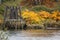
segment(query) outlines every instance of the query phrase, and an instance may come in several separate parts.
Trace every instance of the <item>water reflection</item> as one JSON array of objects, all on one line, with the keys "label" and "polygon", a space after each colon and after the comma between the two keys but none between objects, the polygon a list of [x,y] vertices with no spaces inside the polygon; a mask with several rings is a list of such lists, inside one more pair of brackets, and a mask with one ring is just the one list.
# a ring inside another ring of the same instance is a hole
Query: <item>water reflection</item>
[{"label": "water reflection", "polygon": [[15,36],[26,37],[43,37],[41,36],[45,37],[49,37],[48,36],[50,37],[60,33],[60,31],[58,30],[20,30],[22,31],[18,30],[20,31],[9,31],[9,34],[13,36],[17,35]]},{"label": "water reflection", "polygon": [[20,30],[22,31],[18,30],[20,31],[11,31],[9,32],[10,36],[9,35],[9,40],[60,40],[60,30]]}]

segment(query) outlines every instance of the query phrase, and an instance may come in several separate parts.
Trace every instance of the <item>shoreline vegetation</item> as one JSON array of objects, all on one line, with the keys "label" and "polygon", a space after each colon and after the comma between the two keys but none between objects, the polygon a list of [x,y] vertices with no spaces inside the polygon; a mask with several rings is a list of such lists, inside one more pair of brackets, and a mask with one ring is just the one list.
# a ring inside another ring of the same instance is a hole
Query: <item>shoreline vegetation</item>
[{"label": "shoreline vegetation", "polygon": [[[35,5],[34,3],[35,6],[32,5],[32,7],[28,6],[22,6],[21,10],[22,15],[21,15],[24,20],[25,21],[26,21],[25,25],[26,23],[25,27],[27,24],[28,28],[31,26],[31,28],[34,28],[37,29],[35,28],[40,29],[42,28],[43,29],[46,27],[50,27],[55,28],[53,27],[58,28],[60,28],[59,25],[60,27],[60,9],[59,2],[54,2],[56,4],[55,7],[50,8],[44,5]],[[7,6],[21,6],[20,4],[21,2],[21,0],[9,1],[6,0],[6,1],[1,4],[0,5],[1,5],[0,8],[0,25],[1,27],[4,22],[4,12],[6,4]],[[20,12],[18,15],[20,16]],[[48,2],[49,4],[50,2],[51,1]],[[28,1],[27,3],[29,4]],[[32,2],[32,4],[33,4],[33,3]],[[14,23],[14,25],[15,25],[15,24]],[[19,23],[19,25],[20,25],[20,24]],[[36,25],[37,26],[35,26],[35,25]],[[7,28],[6,27],[6,29],[7,29]],[[52,2],[51,2],[51,3],[52,3]],[[34,27],[33,27],[33,26],[34,26]]]}]

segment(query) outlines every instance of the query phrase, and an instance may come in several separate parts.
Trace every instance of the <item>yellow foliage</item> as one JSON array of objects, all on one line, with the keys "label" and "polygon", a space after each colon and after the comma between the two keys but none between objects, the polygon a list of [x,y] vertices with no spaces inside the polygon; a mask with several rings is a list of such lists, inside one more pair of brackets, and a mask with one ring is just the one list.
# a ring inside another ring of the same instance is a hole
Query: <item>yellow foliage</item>
[{"label": "yellow foliage", "polygon": [[60,12],[58,11],[53,11],[51,15],[51,19],[52,18],[56,20],[58,20],[56,19],[60,20]]},{"label": "yellow foliage", "polygon": [[45,11],[41,11],[40,13],[39,11],[39,15],[44,18],[49,18],[51,14],[50,13]]},{"label": "yellow foliage", "polygon": [[60,20],[60,12],[58,11],[54,11],[51,13],[50,13],[46,11],[41,11],[37,13],[33,11],[25,10],[27,11],[23,11],[22,14],[22,16],[27,22],[32,23],[40,23],[40,22],[45,20],[46,19],[53,19],[58,20],[56,19]]},{"label": "yellow foliage", "polygon": [[58,19],[59,20],[60,20],[60,16],[56,18]]},{"label": "yellow foliage", "polygon": [[26,11],[24,12],[22,12],[22,16],[23,18],[35,23],[39,23],[41,21],[38,14],[37,13],[33,11],[28,11],[30,12]]},{"label": "yellow foliage", "polygon": [[3,23],[3,20],[0,19],[0,24]]}]

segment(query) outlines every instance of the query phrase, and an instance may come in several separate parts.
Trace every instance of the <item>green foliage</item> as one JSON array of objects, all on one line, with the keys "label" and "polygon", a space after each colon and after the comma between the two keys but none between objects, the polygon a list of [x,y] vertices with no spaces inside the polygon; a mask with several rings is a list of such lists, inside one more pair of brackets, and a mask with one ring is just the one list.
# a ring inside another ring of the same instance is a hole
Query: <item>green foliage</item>
[{"label": "green foliage", "polygon": [[0,14],[3,14],[5,9],[6,4],[8,6],[18,6],[18,5],[20,2],[20,0],[15,0],[17,1],[11,0],[3,0],[3,4],[0,5]]},{"label": "green foliage", "polygon": [[4,6],[0,6],[0,14],[3,14],[4,12]]},{"label": "green foliage", "polygon": [[3,15],[0,14],[0,19],[3,19]]},{"label": "green foliage", "polygon": [[40,10],[51,12],[53,9],[43,6],[36,6],[31,9],[34,11],[42,11]]},{"label": "green foliage", "polygon": [[56,9],[54,10],[59,10],[60,12],[60,6],[58,6],[54,8]]}]

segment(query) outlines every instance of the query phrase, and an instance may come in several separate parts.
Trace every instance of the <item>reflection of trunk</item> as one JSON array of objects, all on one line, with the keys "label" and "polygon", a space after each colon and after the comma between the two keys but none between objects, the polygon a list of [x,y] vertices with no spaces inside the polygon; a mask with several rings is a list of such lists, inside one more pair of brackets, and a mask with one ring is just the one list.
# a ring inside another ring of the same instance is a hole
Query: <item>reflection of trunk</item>
[{"label": "reflection of trunk", "polygon": [[[43,2],[41,3],[43,5],[47,6],[46,6],[51,8],[51,7],[54,7],[55,2],[50,0],[44,0],[44,1],[40,1]],[[43,4],[42,3],[43,3]]]},{"label": "reflection of trunk", "polygon": [[43,4],[43,0],[41,0],[41,6]]},{"label": "reflection of trunk", "polygon": [[38,5],[39,4],[39,0],[34,0],[33,3],[34,5]]},{"label": "reflection of trunk", "polygon": [[10,19],[17,19],[18,14],[18,10],[13,8],[13,6],[10,13]]}]

